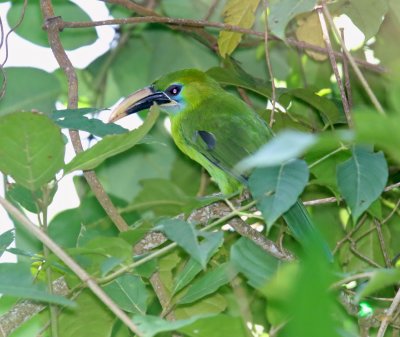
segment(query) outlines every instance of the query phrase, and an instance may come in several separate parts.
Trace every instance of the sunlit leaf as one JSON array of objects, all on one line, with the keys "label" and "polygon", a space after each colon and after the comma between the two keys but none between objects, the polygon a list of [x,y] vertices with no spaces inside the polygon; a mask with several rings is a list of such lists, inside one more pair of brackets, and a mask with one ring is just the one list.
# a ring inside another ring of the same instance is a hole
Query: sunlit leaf
[{"label": "sunlit leaf", "polygon": [[[251,28],[254,22],[255,18],[254,14],[259,4],[260,0],[249,0],[245,1],[237,0],[228,0],[224,8],[224,23],[239,26],[243,28]],[[224,57],[231,54],[240,42],[243,34],[235,32],[221,31],[218,40],[218,44],[220,53],[222,57]]]}]

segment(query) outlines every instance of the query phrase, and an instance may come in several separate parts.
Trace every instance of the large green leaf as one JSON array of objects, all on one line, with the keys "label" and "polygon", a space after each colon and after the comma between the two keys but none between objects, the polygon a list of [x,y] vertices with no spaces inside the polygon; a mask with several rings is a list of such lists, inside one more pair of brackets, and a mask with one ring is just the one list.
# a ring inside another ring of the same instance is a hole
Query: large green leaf
[{"label": "large green leaf", "polygon": [[270,13],[268,19],[268,24],[270,29],[272,33],[283,39],[285,38],[285,29],[289,22],[297,15],[301,13],[307,12],[312,10],[317,3],[317,0],[271,0],[270,3]]},{"label": "large green leaf", "polygon": [[271,97],[271,89],[268,88],[271,86],[258,79],[254,78],[250,75],[242,71],[242,69],[233,64],[229,68],[213,67],[207,71],[207,75],[212,77],[223,86],[236,86],[244,88],[252,91],[260,95],[267,97]]},{"label": "large green leaf", "polygon": [[234,317],[222,314],[215,316],[201,318],[190,324],[182,327],[177,330],[181,332],[188,336],[193,337],[219,337],[223,336],[236,337],[245,337],[250,335],[245,325],[242,317]]},{"label": "large green leaf", "polygon": [[[224,16],[224,23],[227,24],[239,26],[243,28],[251,28],[254,23],[255,19],[255,12],[259,4],[260,0],[249,0],[245,1],[237,0],[228,0],[225,5],[223,12]],[[218,41],[219,51],[222,57],[224,57],[231,54],[240,42],[242,35],[241,33],[225,31],[221,31],[219,35]]]},{"label": "large green leaf", "polygon": [[38,189],[44,184],[50,181],[63,166],[64,152],[64,144],[60,129],[46,116],[27,112],[21,112],[7,115],[0,118],[0,170],[4,173],[10,175],[21,185],[33,191]]},{"label": "large green leaf", "polygon": [[21,263],[2,263],[0,266],[0,294],[5,295],[40,301],[57,304],[65,306],[74,306],[75,303],[61,296],[53,295],[46,291],[45,285],[34,280],[34,279],[30,272],[29,266]]},{"label": "large green leaf", "polygon": [[54,122],[62,128],[66,128],[79,130],[86,131],[93,135],[101,137],[112,134],[119,134],[123,133],[128,132],[128,130],[116,124],[112,123],[103,123],[100,119],[94,118],[88,118],[84,116],[90,113],[92,114],[101,111],[101,109],[91,108],[83,108],[81,109],[74,109],[58,110],[49,116],[54,120]]},{"label": "large green leaf", "polygon": [[253,196],[258,202],[258,207],[261,211],[269,229],[275,221],[292,206],[295,204],[307,184],[309,173],[307,165],[303,160],[295,160],[278,166],[259,168],[254,171],[250,177],[249,182],[249,187]]},{"label": "large green leaf", "polygon": [[236,272],[231,268],[230,264],[226,263],[218,266],[212,270],[208,270],[203,276],[199,278],[190,286],[188,290],[183,297],[178,300],[179,304],[186,304],[194,302],[218,290],[222,286],[226,284],[232,280],[236,276]]},{"label": "large green leaf", "polygon": [[96,167],[106,159],[127,150],[137,144],[150,130],[158,118],[159,113],[159,109],[153,106],[148,115],[144,123],[139,128],[127,133],[107,136],[105,137],[91,148],[78,154],[73,160],[66,165],[65,172],[66,173],[76,170],[88,170]]},{"label": "large green leaf", "polygon": [[139,314],[146,314],[147,304],[149,300],[149,294],[143,281],[139,277],[128,274],[127,275],[123,275],[114,280],[110,283],[106,285],[103,289],[118,306],[125,311],[132,313]]},{"label": "large green leaf", "polygon": [[288,90],[287,94],[308,104],[320,112],[322,118],[327,124],[346,123],[346,119],[344,113],[339,110],[335,104],[330,100],[325,97],[317,95],[314,91],[306,88],[295,88],[297,89]]},{"label": "large green leaf", "polygon": [[374,153],[369,149],[361,146],[356,146],[353,150],[352,158],[337,166],[337,177],[339,189],[351,210],[354,223],[358,218],[380,195],[384,188],[388,178],[388,167],[386,161],[382,152]]},{"label": "large green leaf", "polygon": [[[209,233],[197,231],[194,227],[194,225],[178,219],[168,219],[164,220],[161,220],[156,230],[162,230],[170,240],[174,241],[181,247],[204,268],[210,258],[210,253],[215,252],[216,248],[222,244],[223,238],[222,232]],[[204,237],[203,241],[199,243],[199,237]]]},{"label": "large green leaf", "polygon": [[112,328],[116,319],[113,313],[91,292],[87,289],[84,289],[76,300],[78,306],[72,310],[62,310],[62,311],[59,317],[59,331],[62,332],[62,337],[87,337],[89,332],[92,335],[98,337],[107,337],[111,336]]},{"label": "large green leaf", "polygon": [[[16,31],[19,35],[33,43],[43,46],[48,46],[48,39],[46,31],[42,29],[43,23],[43,17],[39,4],[35,2],[28,2],[25,13],[24,19]],[[97,35],[94,28],[84,29],[66,29],[60,33],[61,38],[64,48],[69,50],[93,43],[96,39]],[[72,2],[60,0],[52,1],[55,13],[54,16],[62,16],[62,19],[66,21],[90,21],[89,16],[78,6]],[[15,25],[19,18],[23,9],[23,0],[15,0],[13,3],[11,8],[8,13],[7,18],[10,25]]]},{"label": "large green leaf", "polygon": [[381,116],[371,109],[360,109],[355,111],[354,119],[356,134],[356,140],[360,142],[374,144],[385,150],[393,159],[400,163],[400,115]]},{"label": "large green leaf", "polygon": [[9,68],[5,69],[7,76],[7,83],[5,96],[0,101],[0,116],[13,112],[33,110],[43,112],[47,114],[54,109],[56,101],[61,92],[61,87],[59,82],[55,76],[40,69],[19,67],[17,68]]},{"label": "large green leaf", "polygon": [[273,276],[277,269],[279,261],[274,257],[266,253],[263,249],[247,238],[240,238],[231,248],[231,260],[234,267],[247,278],[249,284],[256,288],[260,288]]},{"label": "large green leaf", "polygon": [[316,142],[317,137],[311,134],[290,130],[286,130],[281,132],[269,142],[263,146],[253,154],[239,162],[236,169],[243,171],[256,167],[264,167],[280,165],[301,155],[307,149]]}]

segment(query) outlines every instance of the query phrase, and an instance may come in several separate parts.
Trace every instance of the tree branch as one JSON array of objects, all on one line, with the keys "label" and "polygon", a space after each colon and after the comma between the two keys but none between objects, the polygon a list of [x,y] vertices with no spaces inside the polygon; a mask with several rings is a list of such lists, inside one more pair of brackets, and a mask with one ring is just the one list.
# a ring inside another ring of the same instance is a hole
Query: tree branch
[{"label": "tree branch", "polygon": [[[44,27],[48,34],[49,44],[55,57],[60,67],[64,72],[67,78],[68,86],[68,109],[76,109],[78,106],[78,79],[74,67],[68,57],[62,45],[59,35],[60,30],[62,30],[63,21],[61,17],[55,17],[52,5],[51,0],[41,0],[41,8],[45,22]],[[83,171],[84,175],[90,187],[97,199],[113,222],[120,231],[126,231],[129,227],[117,210],[104,190],[94,171]],[[69,132],[75,152],[78,153],[83,150],[78,131],[74,130],[70,130]]]},{"label": "tree branch", "polygon": [[140,337],[144,336],[142,333],[132,321],[102,289],[88,273],[82,268],[56,243],[45,233],[22,214],[17,208],[4,198],[0,197],[0,203],[8,213],[18,221],[22,226],[47,247],[73,272],[74,272],[81,281],[90,288],[91,291],[116,315],[129,329]]},{"label": "tree branch", "polygon": [[[243,33],[244,34],[256,36],[263,39],[265,33],[256,31],[251,29],[246,29],[238,26],[226,24],[218,22],[211,22],[203,20],[195,20],[176,18],[157,16],[147,16],[143,17],[136,17],[84,22],[75,22],[63,21],[60,28],[84,28],[108,25],[121,25],[128,24],[151,23],[161,23],[179,27],[194,27],[201,28],[208,27],[217,28],[221,30]],[[285,42],[294,47],[301,49],[309,49],[324,54],[328,54],[328,49],[323,47],[317,46],[303,41],[299,41],[292,38],[285,39]],[[384,67],[370,63],[364,60],[353,58],[355,62],[361,66],[373,71],[380,73],[387,72]],[[342,59],[344,54],[334,51],[333,54],[336,59]],[[282,41],[281,39],[271,34],[267,37],[271,40]]]}]

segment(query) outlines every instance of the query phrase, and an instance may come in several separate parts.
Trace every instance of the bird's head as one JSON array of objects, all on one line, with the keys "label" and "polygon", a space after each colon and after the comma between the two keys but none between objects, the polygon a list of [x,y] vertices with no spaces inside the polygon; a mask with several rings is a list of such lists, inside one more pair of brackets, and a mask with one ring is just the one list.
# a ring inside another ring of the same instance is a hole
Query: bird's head
[{"label": "bird's head", "polygon": [[174,72],[161,77],[151,85],[135,92],[124,99],[113,111],[110,117],[110,122],[113,122],[133,113],[148,109],[154,104],[159,105],[160,109],[174,116],[187,109],[189,110],[195,108],[197,105],[220,89],[218,83],[201,71],[193,69],[187,69]]}]

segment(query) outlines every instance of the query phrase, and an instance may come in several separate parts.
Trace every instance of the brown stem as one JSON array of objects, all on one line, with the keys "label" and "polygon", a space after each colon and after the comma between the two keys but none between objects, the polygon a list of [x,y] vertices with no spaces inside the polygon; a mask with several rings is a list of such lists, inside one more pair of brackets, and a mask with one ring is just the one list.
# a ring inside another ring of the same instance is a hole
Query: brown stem
[{"label": "brown stem", "polygon": [[[351,109],[353,104],[352,101],[352,94],[350,77],[349,70],[349,64],[348,59],[345,53],[342,48],[343,59],[342,57],[344,80],[344,86],[346,90],[346,95],[348,102],[350,110]],[[344,27],[340,29],[341,36],[344,42]]]},{"label": "brown stem", "polygon": [[0,203],[9,214],[13,217],[28,231],[36,238],[49,248],[72,272],[74,272],[79,279],[90,288],[93,293],[133,332],[140,336],[144,336],[134,323],[131,320],[102,289],[90,275],[81,267],[56,243],[37,226],[28,219],[13,205],[8,201],[1,197],[0,198]]},{"label": "brown stem", "polygon": [[[84,28],[108,25],[135,24],[142,23],[161,23],[179,27],[196,27],[194,28],[211,27],[227,31],[239,32],[244,34],[257,36],[264,39],[264,32],[260,32],[250,29],[246,29],[238,26],[226,24],[218,22],[211,22],[203,20],[195,20],[155,16],[147,16],[145,17],[135,17],[97,21],[79,22],[73,22],[63,21],[62,28]],[[294,47],[301,49],[309,49],[324,54],[328,54],[327,48],[314,45],[303,41],[299,41],[292,38],[287,38],[285,42]],[[372,64],[364,60],[358,59],[353,59],[356,63],[372,71],[380,73],[386,72],[385,68],[379,65]],[[269,40],[283,41],[281,39],[269,33]],[[342,59],[342,53],[334,51],[333,54],[337,59]]]},{"label": "brown stem", "polygon": [[[273,71],[272,68],[270,57],[268,45],[269,35],[268,28],[267,15],[265,15],[264,30],[264,37],[265,57],[266,63],[270,79],[271,79],[272,95],[271,99],[272,101],[272,108],[270,118],[269,125],[272,129],[272,127],[275,121],[274,116],[275,116],[276,96],[276,90]],[[264,12],[267,13],[268,7],[268,1],[264,0]]]},{"label": "brown stem", "polygon": [[[41,8],[45,23],[44,22],[44,27],[48,34],[49,44],[55,57],[60,67],[64,72],[67,78],[68,86],[68,109],[76,109],[78,106],[78,80],[75,70],[62,45],[60,38],[59,33],[62,28],[63,21],[61,17],[55,17],[52,5],[51,0],[41,0]],[[92,171],[84,171],[84,175],[90,187],[97,199],[113,222],[120,231],[126,231],[129,227],[125,221],[118,212],[103,188],[95,173]],[[70,130],[69,132],[75,152],[78,153],[82,151],[82,144],[77,130]]]},{"label": "brown stem", "polygon": [[322,6],[318,6],[316,9],[319,18],[323,36],[324,41],[326,46],[328,50],[328,54],[331,64],[336,80],[340,93],[343,107],[347,122],[350,128],[354,126],[352,120],[349,106],[345,91],[343,85],[342,81],[340,77],[335,57],[333,53],[333,49],[330,41],[329,34],[325,20]]}]

